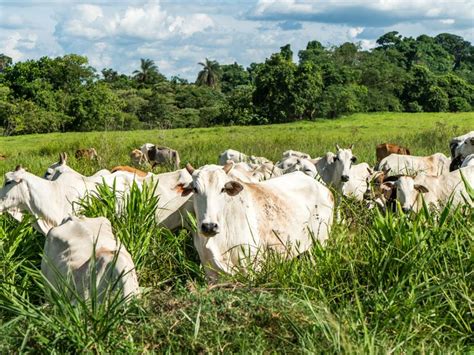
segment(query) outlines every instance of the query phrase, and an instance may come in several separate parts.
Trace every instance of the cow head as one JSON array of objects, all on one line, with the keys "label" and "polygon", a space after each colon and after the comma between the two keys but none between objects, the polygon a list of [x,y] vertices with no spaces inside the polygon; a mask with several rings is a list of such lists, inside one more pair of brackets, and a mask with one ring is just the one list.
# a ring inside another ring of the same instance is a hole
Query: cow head
[{"label": "cow head", "polygon": [[14,208],[23,207],[23,201],[28,200],[28,190],[25,185],[23,181],[26,171],[20,165],[16,167],[15,171],[9,172],[5,174],[5,181],[4,185],[0,190],[0,213],[8,210]]},{"label": "cow head", "polygon": [[337,150],[336,154],[334,158],[334,162],[336,165],[336,169],[337,173],[341,178],[341,182],[348,182],[350,175],[350,171],[352,164],[357,161],[356,155],[355,157],[352,152],[353,144],[350,145],[349,148],[345,149],[340,148],[338,144],[335,145]]},{"label": "cow head", "polygon": [[244,188],[242,184],[231,179],[227,174],[233,169],[233,163],[228,163],[224,166],[208,165],[196,170],[189,164],[186,165],[186,169],[192,176],[193,182],[182,191],[184,196],[194,191],[194,204],[199,232],[206,237],[212,237],[221,232],[225,222],[224,215],[225,206],[229,199],[239,194]]},{"label": "cow head", "polygon": [[464,140],[456,149],[456,157],[460,156],[464,158],[471,154],[474,154],[474,137],[472,137]]},{"label": "cow head", "polygon": [[67,166],[67,154],[64,152],[59,154],[59,161],[49,166],[45,173],[43,177],[44,178],[48,180],[56,180],[63,172],[67,171],[68,167]]},{"label": "cow head", "polygon": [[417,212],[421,207],[420,194],[429,192],[428,188],[424,185],[416,184],[414,178],[410,176],[401,176],[394,184],[396,188],[396,197],[400,204],[403,212],[407,213],[411,211]]}]

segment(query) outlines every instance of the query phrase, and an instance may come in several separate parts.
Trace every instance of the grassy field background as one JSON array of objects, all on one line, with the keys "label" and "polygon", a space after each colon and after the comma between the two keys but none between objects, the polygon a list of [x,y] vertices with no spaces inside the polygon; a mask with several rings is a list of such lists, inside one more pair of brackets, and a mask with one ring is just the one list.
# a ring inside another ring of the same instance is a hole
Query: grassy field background
[{"label": "grassy field background", "polygon": [[[237,274],[216,287],[207,287],[189,232],[185,231],[173,234],[145,221],[152,201],[146,199],[128,215],[116,217],[113,208],[104,203],[105,197],[84,206],[87,216],[105,215],[110,218],[117,236],[131,235],[136,242],[147,240],[146,249],[138,270],[139,280],[145,292],[142,298],[128,306],[98,308],[87,304],[72,308],[65,300],[45,296],[44,283],[38,271],[44,238],[32,229],[28,219],[19,224],[4,213],[0,219],[0,352],[178,352],[275,352],[356,353],[466,352],[472,349],[473,276],[472,249],[474,238],[474,210],[466,207],[455,211],[423,212],[416,217],[368,210],[360,203],[345,200],[341,209],[342,221],[334,225],[328,245],[324,248],[317,245],[308,253],[290,261],[268,259],[260,273]],[[37,135],[0,138],[0,153],[8,156],[0,165],[2,175],[21,163],[37,174],[43,174],[48,165],[57,160],[58,152],[66,151],[70,156],[70,165],[85,174],[129,162],[128,152],[146,142],[169,146],[179,150],[183,162],[189,161],[195,166],[216,162],[218,154],[225,149],[232,148],[277,160],[285,149],[293,149],[319,156],[333,149],[336,142],[342,145],[355,144],[354,151],[360,161],[375,162],[375,145],[384,141],[407,145],[416,156],[440,152],[448,153],[449,138],[474,129],[474,113],[453,113],[419,114],[382,114],[359,114],[341,119],[257,127],[225,127],[160,131],[102,132]],[[73,156],[75,149],[94,146],[101,157],[100,162],[77,162]]]}]

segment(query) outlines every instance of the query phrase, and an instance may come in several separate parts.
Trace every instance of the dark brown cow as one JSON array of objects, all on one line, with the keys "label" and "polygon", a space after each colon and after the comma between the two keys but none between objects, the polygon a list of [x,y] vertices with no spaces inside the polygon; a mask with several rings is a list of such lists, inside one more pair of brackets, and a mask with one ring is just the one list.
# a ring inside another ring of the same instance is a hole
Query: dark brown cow
[{"label": "dark brown cow", "polygon": [[376,153],[377,163],[380,163],[380,161],[391,154],[410,155],[412,155],[411,154],[408,148],[402,147],[398,145],[394,144],[387,143],[383,143],[376,146]]}]

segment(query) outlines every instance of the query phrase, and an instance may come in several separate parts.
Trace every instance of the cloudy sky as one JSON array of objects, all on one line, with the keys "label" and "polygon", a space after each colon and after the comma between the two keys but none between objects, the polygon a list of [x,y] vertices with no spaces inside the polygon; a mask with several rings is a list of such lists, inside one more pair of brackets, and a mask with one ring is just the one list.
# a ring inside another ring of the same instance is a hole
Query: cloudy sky
[{"label": "cloudy sky", "polygon": [[197,63],[207,57],[223,63],[237,62],[246,65],[256,61],[262,61],[285,44],[290,43],[295,53],[306,46],[307,42],[315,39],[326,45],[336,45],[347,41],[359,42],[364,49],[373,47],[377,38],[385,32],[396,30],[406,36],[416,36],[424,33],[434,35],[444,32],[456,33],[473,43],[474,37],[474,0],[243,0],[180,0],[116,1],[98,0],[83,1],[73,0],[0,0],[0,51],[18,61],[45,56],[59,56],[70,52],[88,56],[91,65],[100,70],[105,67],[111,67],[121,72],[129,74],[138,67],[140,58],[149,58],[154,60],[161,72],[168,76],[175,75],[194,80],[199,69]]}]

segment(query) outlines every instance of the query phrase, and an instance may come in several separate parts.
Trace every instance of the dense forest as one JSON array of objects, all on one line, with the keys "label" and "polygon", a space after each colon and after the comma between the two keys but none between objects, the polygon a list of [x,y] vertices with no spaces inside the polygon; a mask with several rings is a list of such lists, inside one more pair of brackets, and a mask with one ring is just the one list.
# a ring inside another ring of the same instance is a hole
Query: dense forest
[{"label": "dense forest", "polygon": [[262,63],[252,63],[247,69],[237,63],[222,65],[215,61],[206,59],[200,66],[196,81],[192,83],[178,77],[165,78],[151,59],[142,59],[133,75],[121,74],[110,68],[105,68],[99,73],[89,65],[86,57],[73,54],[55,58],[43,57],[39,59],[13,63],[7,55],[0,55],[0,128],[4,135],[64,131],[121,130],[152,128],[201,127],[216,125],[243,125],[288,122],[305,119],[312,120],[320,117],[333,118],[357,112],[394,111],[418,112],[471,111],[474,107],[474,47],[460,36],[444,33],[433,37],[422,35],[416,38],[404,37],[397,32],[389,32],[378,38],[376,48],[366,52],[353,42],[327,48],[317,41],[310,41],[304,50],[299,51],[296,62],[290,45],[283,46],[279,53],[274,53]]}]

